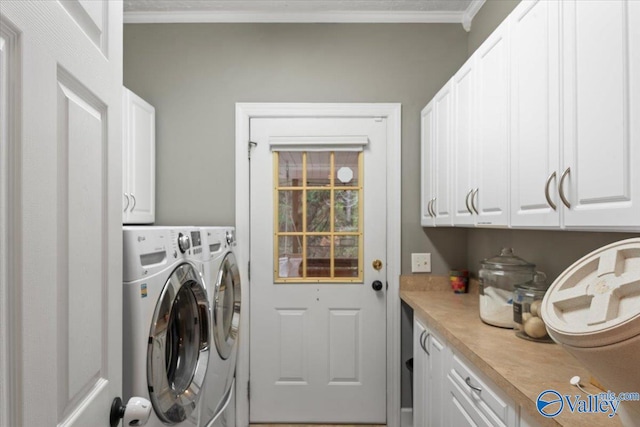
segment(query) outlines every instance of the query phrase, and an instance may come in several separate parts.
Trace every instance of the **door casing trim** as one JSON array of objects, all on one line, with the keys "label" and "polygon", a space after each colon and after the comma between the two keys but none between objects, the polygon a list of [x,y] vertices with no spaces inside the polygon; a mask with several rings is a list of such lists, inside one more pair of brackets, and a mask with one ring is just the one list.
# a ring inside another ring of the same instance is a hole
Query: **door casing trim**
[{"label": "door casing trim", "polygon": [[[400,324],[399,278],[401,273],[401,103],[236,103],[235,178],[235,219],[237,244],[236,255],[242,279],[242,297],[247,302],[250,296],[250,282],[248,274],[248,267],[250,252],[250,182],[250,122],[251,118],[342,117],[365,118],[383,118],[387,120],[387,220],[386,224],[387,240],[387,278],[388,282],[387,297],[387,375],[387,417],[386,424],[390,427],[400,427]],[[241,311],[241,327],[236,377],[236,421],[238,426],[249,427],[249,400],[248,396],[249,366],[249,314],[247,309]]]},{"label": "door casing trim", "polygon": [[22,48],[19,29],[3,15],[0,19],[0,34],[4,40],[2,51],[5,76],[0,82],[3,97],[0,101],[0,128],[4,132],[0,137],[0,257],[0,326],[0,376],[4,379],[0,384],[0,425],[22,425],[22,342],[21,338],[22,324],[22,268],[21,207],[22,201],[21,194],[21,107],[22,83],[21,74]]}]

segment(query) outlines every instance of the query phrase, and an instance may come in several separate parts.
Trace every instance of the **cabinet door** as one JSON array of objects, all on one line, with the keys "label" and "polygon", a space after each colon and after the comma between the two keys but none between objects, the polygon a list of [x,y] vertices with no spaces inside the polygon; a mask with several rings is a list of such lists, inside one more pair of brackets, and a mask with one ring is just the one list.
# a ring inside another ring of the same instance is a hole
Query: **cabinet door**
[{"label": "cabinet door", "polygon": [[431,102],[421,111],[421,224],[423,227],[434,226],[434,219],[431,210],[433,199],[432,157],[432,145],[434,141],[433,135],[434,127],[433,123],[434,121],[433,102]]},{"label": "cabinet door", "polygon": [[562,169],[565,179],[560,188],[570,205],[563,216],[566,228],[625,228],[640,229],[640,119],[640,3],[634,0],[596,1],[571,1],[562,1],[563,94],[564,140]]},{"label": "cabinet door", "polygon": [[413,330],[413,386],[413,427],[427,427],[428,399],[425,393],[426,389],[426,380],[428,373],[428,358],[422,346],[423,340],[426,334],[426,329],[419,320],[415,320]]},{"label": "cabinet door", "polygon": [[528,0],[520,3],[511,15],[509,32],[510,36],[511,148],[511,225],[515,227],[559,227],[561,205],[557,192],[560,147],[559,122],[559,34],[559,2]]},{"label": "cabinet door", "polygon": [[453,98],[451,89],[452,85],[450,80],[437,94],[434,99],[434,138],[432,163],[434,200],[432,204],[432,211],[435,212],[435,225],[452,225],[451,198],[452,185],[451,184],[451,153],[453,121],[452,108]]},{"label": "cabinet door", "polygon": [[128,179],[130,174],[129,153],[130,146],[129,139],[129,117],[130,91],[123,87],[122,95],[122,175],[122,222],[126,224],[129,218],[129,209],[131,206],[131,199],[129,195],[129,183]]},{"label": "cabinet door", "polygon": [[445,425],[444,397],[446,392],[445,383],[447,372],[447,362],[451,356],[447,355],[448,349],[444,340],[440,338],[430,330],[426,342],[426,346],[429,351],[429,378],[427,386],[427,396],[430,405],[430,409],[427,415],[428,420],[428,425],[432,427],[443,426]]},{"label": "cabinet door", "polygon": [[453,225],[475,225],[475,216],[470,203],[470,199],[475,187],[474,175],[475,171],[474,138],[475,133],[474,126],[474,76],[474,56],[472,56],[455,75],[453,79],[454,113],[455,124],[453,131],[453,144],[452,167],[453,172],[452,185]]},{"label": "cabinet door", "polygon": [[507,33],[509,18],[507,18],[478,49],[475,64],[477,80],[476,129],[477,143],[475,152],[477,161],[477,182],[473,202],[478,214],[477,225],[508,226],[509,166],[509,142],[508,49]]},{"label": "cabinet door", "polygon": [[127,223],[153,223],[155,218],[155,108],[149,104],[133,92],[129,91],[128,120],[128,135],[126,139],[128,144],[128,160],[129,164],[127,180],[129,184],[129,196],[131,200],[127,215]]}]

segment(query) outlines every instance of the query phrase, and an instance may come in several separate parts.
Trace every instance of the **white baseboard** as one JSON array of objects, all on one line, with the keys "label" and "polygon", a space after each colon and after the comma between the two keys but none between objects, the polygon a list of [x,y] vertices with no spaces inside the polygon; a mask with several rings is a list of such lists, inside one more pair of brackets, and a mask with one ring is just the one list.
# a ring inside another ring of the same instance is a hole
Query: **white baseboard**
[{"label": "white baseboard", "polygon": [[401,427],[412,427],[413,425],[413,412],[412,408],[401,408]]}]

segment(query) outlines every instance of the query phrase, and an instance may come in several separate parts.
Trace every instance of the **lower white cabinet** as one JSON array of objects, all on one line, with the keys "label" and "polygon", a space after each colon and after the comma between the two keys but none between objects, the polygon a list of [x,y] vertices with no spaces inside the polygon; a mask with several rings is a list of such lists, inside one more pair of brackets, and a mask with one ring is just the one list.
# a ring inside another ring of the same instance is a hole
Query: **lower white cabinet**
[{"label": "lower white cabinet", "polygon": [[414,324],[414,373],[413,396],[414,406],[413,411],[414,427],[438,427],[446,425],[446,412],[443,404],[445,395],[445,380],[447,372],[447,364],[450,357],[450,350],[443,339],[427,328],[417,319]]},{"label": "lower white cabinet", "polygon": [[424,339],[426,332],[426,328],[419,320],[415,319],[413,330],[413,422],[413,427],[423,427],[427,426],[426,414],[428,411],[428,406],[429,400],[426,395],[426,388],[428,372],[428,357],[423,346]]},{"label": "lower white cabinet", "polygon": [[511,399],[497,386],[432,330],[417,317],[414,321],[414,348],[413,411],[414,427],[453,427],[476,426],[496,427],[503,426],[516,427],[519,423],[519,409]]}]

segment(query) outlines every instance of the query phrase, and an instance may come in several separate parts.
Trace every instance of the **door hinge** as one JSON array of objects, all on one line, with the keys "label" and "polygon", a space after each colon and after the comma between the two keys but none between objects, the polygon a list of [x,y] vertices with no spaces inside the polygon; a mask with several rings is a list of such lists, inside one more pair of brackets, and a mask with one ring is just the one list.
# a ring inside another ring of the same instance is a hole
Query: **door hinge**
[{"label": "door hinge", "polygon": [[247,384],[247,399],[250,400],[251,398],[251,392],[250,385],[250,381],[248,381]]},{"label": "door hinge", "polygon": [[251,156],[251,150],[255,145],[256,147],[257,143],[252,141],[248,141],[248,157],[250,160]]}]

